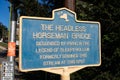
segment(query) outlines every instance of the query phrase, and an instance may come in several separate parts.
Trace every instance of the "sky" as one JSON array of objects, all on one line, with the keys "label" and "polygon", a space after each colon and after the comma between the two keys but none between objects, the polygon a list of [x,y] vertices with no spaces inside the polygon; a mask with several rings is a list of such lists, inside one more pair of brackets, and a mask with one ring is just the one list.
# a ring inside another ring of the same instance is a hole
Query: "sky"
[{"label": "sky", "polygon": [[[0,0],[0,22],[8,28],[9,28],[9,27],[10,13],[9,14],[10,10],[9,12],[10,3],[6,0]],[[38,0],[39,1],[42,5],[42,0]],[[47,1],[48,0],[46,0],[46,1]]]},{"label": "sky", "polygon": [[9,18],[10,13],[9,15],[9,9],[10,3],[6,0],[0,0],[0,22],[8,28],[9,26],[9,20],[10,16]]}]

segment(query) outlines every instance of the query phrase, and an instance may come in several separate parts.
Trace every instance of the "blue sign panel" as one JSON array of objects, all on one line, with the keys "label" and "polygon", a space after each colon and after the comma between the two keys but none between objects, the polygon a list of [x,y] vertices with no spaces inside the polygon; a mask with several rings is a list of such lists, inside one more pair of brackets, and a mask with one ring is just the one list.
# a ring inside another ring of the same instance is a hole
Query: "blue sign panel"
[{"label": "blue sign panel", "polygon": [[61,8],[53,11],[53,17],[51,18],[31,17],[26,17],[24,16],[20,18],[20,67],[21,71],[42,70],[40,69],[49,68],[58,68],[65,67],[84,66],[96,66],[100,65],[101,61],[100,46],[100,26],[99,22],[85,21],[80,21],[76,20],[76,14],[73,12],[65,8]]}]

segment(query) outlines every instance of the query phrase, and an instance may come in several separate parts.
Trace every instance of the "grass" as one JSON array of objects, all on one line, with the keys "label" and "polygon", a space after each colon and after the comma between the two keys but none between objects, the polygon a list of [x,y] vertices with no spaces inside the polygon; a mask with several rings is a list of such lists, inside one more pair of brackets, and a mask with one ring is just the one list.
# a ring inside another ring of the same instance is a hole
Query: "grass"
[{"label": "grass", "polygon": [[[8,44],[3,42],[0,42],[0,46],[7,48]],[[2,52],[2,49],[0,49],[0,52]]]},{"label": "grass", "polygon": [[0,42],[0,46],[7,48],[8,44],[3,42]]},{"label": "grass", "polygon": [[0,49],[0,52],[2,52],[2,49]]}]

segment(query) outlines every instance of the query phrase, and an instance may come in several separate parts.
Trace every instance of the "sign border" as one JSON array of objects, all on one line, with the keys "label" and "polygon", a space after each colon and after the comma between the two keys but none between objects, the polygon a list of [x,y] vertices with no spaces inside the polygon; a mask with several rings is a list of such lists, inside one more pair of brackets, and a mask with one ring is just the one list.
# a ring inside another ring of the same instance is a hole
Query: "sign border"
[{"label": "sign border", "polygon": [[[54,69],[52,68],[57,69],[65,68],[78,67],[85,67],[96,66],[100,66],[101,64],[101,34],[100,23],[96,21],[81,21],[77,20],[76,15],[76,13],[66,8],[58,8],[60,9],[56,9],[52,11],[52,18],[41,17],[37,17],[25,16],[21,16],[20,19],[20,29],[19,36],[20,34],[19,39],[19,70],[23,72],[31,71],[44,70],[46,71],[48,69],[49,70],[50,69]],[[29,19],[33,19],[46,20],[54,20],[55,17],[54,14],[57,10],[58,12],[60,10],[66,10],[74,14],[75,16],[75,22],[91,23],[97,23],[99,26],[98,30],[99,28],[99,51],[100,49],[99,53],[100,59],[100,63],[98,64],[82,65],[78,66],[80,65],[74,66],[67,66],[59,67],[45,68],[29,69],[22,69],[22,19],[24,18]]]}]

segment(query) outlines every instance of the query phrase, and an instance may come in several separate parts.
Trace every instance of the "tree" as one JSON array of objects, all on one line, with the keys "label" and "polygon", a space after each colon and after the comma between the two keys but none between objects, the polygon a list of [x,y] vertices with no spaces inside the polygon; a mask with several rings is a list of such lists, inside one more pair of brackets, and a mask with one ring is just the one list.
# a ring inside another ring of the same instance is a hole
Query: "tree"
[{"label": "tree", "polygon": [[49,16],[48,13],[48,6],[44,6],[41,4],[36,0],[24,0],[23,3],[24,7],[21,7],[20,10],[20,15],[29,16],[35,16],[42,17]]},{"label": "tree", "polygon": [[66,0],[54,0],[54,9],[64,7],[64,1]]},{"label": "tree", "polygon": [[8,30],[5,25],[3,25],[0,21],[0,41],[2,37],[4,41],[6,38],[7,40],[8,34]]},{"label": "tree", "polygon": [[76,80],[79,80],[111,80],[119,80],[120,78],[120,65],[119,61],[120,55],[120,43],[119,45],[120,37],[120,22],[119,18],[120,14],[120,1],[118,0],[114,1],[110,0],[104,0],[100,1],[96,0],[76,0],[76,12],[79,20],[86,20],[99,21],[101,23],[101,27],[102,47],[102,65],[100,67],[86,68],[77,72],[76,73],[72,75],[72,80],[75,80],[74,75],[79,74],[80,74],[79,79]]},{"label": "tree", "polygon": [[38,1],[40,0],[24,0],[23,3],[24,3],[24,7],[20,8],[20,15],[32,16],[47,17],[51,17],[52,15],[52,10],[58,8],[65,6],[64,5],[64,0],[56,0],[58,1],[54,0],[41,0],[41,2]]}]

